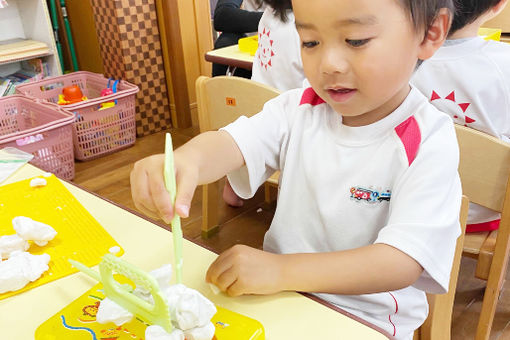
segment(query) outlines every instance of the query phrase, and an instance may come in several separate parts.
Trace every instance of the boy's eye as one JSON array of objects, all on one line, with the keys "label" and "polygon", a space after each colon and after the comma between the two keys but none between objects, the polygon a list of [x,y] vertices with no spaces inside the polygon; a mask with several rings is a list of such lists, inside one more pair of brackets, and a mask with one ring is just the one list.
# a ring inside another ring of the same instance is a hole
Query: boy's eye
[{"label": "boy's eye", "polygon": [[312,48],[318,45],[320,43],[317,41],[303,41],[302,43],[302,47],[305,48]]},{"label": "boy's eye", "polygon": [[353,47],[360,47],[364,45],[370,41],[370,39],[363,39],[359,40],[355,39],[351,40],[352,39],[346,39],[345,41],[350,45]]}]

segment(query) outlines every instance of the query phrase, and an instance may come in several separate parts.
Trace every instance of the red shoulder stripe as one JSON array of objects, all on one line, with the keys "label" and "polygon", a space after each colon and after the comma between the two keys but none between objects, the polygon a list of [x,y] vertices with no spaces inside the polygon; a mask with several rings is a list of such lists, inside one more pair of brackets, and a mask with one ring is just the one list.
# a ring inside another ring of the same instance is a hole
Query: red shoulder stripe
[{"label": "red shoulder stripe", "polygon": [[417,122],[413,115],[406,120],[400,124],[394,129],[401,140],[404,146],[408,160],[409,165],[411,165],[415,158],[417,154],[421,141],[421,133]]},{"label": "red shoulder stripe", "polygon": [[307,104],[309,104],[313,106],[325,103],[325,101],[316,94],[312,87],[308,87],[310,88],[305,89],[301,98],[300,105]]}]

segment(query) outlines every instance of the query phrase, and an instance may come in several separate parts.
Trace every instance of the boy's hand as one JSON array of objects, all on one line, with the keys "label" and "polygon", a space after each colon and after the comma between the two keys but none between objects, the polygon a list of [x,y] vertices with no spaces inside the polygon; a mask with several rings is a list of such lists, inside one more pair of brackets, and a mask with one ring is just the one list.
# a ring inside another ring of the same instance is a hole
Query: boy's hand
[{"label": "boy's hand", "polygon": [[245,294],[272,294],[283,290],[281,282],[282,255],[274,254],[270,253],[243,245],[236,245],[222,253],[210,266],[206,275],[206,281],[212,283],[231,296],[237,296]]},{"label": "boy's hand", "polygon": [[[174,213],[170,196],[165,187],[163,171],[164,171],[164,153],[147,157],[136,162],[130,175],[130,179],[132,196],[136,208],[151,217],[163,219],[166,223],[170,223]],[[177,193],[175,205],[177,214],[181,217],[188,217],[192,197],[198,182],[198,178],[197,169],[185,166],[185,162],[179,159],[174,152],[174,158],[176,179]]]}]

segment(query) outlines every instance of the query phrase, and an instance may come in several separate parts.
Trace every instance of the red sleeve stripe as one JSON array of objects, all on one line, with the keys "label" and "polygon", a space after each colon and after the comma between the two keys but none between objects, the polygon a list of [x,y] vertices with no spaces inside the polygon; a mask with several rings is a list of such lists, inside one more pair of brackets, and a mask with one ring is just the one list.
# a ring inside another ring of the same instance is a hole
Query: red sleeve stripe
[{"label": "red sleeve stripe", "polygon": [[408,160],[410,166],[416,157],[421,141],[421,132],[416,119],[412,116],[397,126],[395,130],[397,134],[401,140],[404,146]]},{"label": "red sleeve stripe", "polygon": [[313,106],[325,103],[325,101],[316,94],[312,87],[308,87],[310,88],[305,89],[301,98],[300,105],[309,104]]}]

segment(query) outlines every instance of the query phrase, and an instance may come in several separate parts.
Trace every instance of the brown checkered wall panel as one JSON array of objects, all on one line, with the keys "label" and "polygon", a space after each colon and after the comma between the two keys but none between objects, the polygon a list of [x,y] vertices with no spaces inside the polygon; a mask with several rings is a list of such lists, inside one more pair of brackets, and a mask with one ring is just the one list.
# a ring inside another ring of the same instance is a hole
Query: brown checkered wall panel
[{"label": "brown checkered wall panel", "polygon": [[136,115],[137,135],[141,136],[153,133],[171,127],[170,112],[163,61],[155,4],[154,0],[91,0],[105,73],[105,75],[119,79],[121,78],[139,86],[140,90],[137,96]]}]

